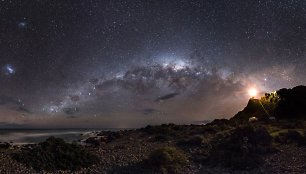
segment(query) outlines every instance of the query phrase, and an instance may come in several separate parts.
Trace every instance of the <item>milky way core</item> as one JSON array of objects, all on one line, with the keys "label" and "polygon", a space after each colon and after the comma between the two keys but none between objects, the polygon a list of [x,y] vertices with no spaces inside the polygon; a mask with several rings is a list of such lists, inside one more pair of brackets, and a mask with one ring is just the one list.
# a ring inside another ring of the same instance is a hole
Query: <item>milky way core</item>
[{"label": "milky way core", "polygon": [[117,127],[137,127],[149,124],[172,123],[186,124],[218,118],[229,118],[243,108],[251,97],[257,97],[266,92],[306,84],[306,0],[277,0],[269,1],[255,0],[235,1],[208,0],[204,1],[190,0],[145,1],[137,0],[126,1],[96,0],[85,1],[81,0],[68,1],[56,0],[51,1],[3,0],[0,4],[0,65],[1,69],[0,80],[0,128],[40,128],[75,127],[94,128]]}]

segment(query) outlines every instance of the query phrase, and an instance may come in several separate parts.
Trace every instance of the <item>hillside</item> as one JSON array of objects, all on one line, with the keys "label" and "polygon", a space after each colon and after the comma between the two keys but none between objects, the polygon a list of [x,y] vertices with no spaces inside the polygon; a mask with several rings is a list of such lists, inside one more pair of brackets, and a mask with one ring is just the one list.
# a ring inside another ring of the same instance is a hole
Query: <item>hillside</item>
[{"label": "hillside", "polygon": [[243,122],[248,121],[250,117],[256,117],[262,121],[268,121],[272,119],[306,119],[306,86],[298,86],[291,89],[284,88],[272,93],[267,93],[262,98],[258,99],[251,98],[245,108],[230,119],[232,121],[239,122]]}]

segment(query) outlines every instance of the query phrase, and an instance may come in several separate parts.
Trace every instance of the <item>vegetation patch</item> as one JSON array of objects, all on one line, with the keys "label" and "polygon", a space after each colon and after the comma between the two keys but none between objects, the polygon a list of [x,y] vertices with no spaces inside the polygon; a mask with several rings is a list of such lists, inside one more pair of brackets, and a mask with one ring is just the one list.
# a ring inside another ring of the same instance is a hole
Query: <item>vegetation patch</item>
[{"label": "vegetation patch", "polygon": [[188,138],[182,139],[177,142],[178,145],[183,146],[200,146],[204,144],[205,142],[205,140],[203,136],[199,135],[193,135],[195,136],[191,136]]},{"label": "vegetation patch", "polygon": [[239,127],[230,134],[229,135],[217,140],[213,143],[213,147],[207,159],[209,163],[214,166],[219,166],[232,168],[236,170],[247,170],[256,168],[260,166],[264,161],[260,155],[268,153],[273,151],[272,142],[272,138],[268,132],[265,128],[255,128],[251,126],[247,126],[243,127]]},{"label": "vegetation patch", "polygon": [[298,86],[291,89],[281,89],[277,91],[278,97],[279,95],[280,100],[276,109],[277,118],[282,119],[304,119],[305,121],[305,111],[306,103],[305,99],[306,95],[306,86]]},{"label": "vegetation patch", "polygon": [[166,147],[155,150],[151,153],[148,159],[148,164],[152,167],[157,171],[161,173],[179,173],[182,169],[183,167],[187,165],[188,161],[188,160],[185,154],[181,151],[173,147]]},{"label": "vegetation patch", "polygon": [[181,130],[184,130],[184,126],[177,125],[173,124],[161,124],[163,125],[153,126],[149,125],[144,128],[140,129],[142,131],[150,135],[153,135],[154,137],[153,141],[161,141],[161,142],[165,141],[169,141],[174,139],[174,137],[177,138],[183,135],[179,133],[183,131]]},{"label": "vegetation patch", "polygon": [[5,142],[4,143],[0,142],[0,149],[7,149],[11,147],[11,145],[9,143]]},{"label": "vegetation patch", "polygon": [[67,143],[63,140],[59,138],[51,137],[44,142],[40,143],[34,148],[28,151],[21,151],[23,152],[13,154],[13,158],[19,162],[23,163],[31,167],[36,170],[45,170],[49,171],[60,170],[77,170],[83,167],[89,167],[97,161],[97,157],[89,152],[80,145]]},{"label": "vegetation patch", "polygon": [[281,144],[286,144],[295,143],[299,145],[306,145],[306,140],[305,136],[304,136],[299,132],[295,130],[289,130],[286,132],[282,132],[278,134],[279,135],[275,137],[275,141]]}]

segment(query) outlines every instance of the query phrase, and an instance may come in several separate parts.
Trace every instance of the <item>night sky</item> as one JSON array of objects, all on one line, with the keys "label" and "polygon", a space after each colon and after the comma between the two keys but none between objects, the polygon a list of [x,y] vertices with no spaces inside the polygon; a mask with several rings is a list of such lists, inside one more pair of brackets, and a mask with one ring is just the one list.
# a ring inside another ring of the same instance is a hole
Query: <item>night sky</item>
[{"label": "night sky", "polygon": [[283,88],[293,87],[297,85],[306,85],[306,0],[207,0],[203,1],[187,0],[71,0],[1,0],[0,8],[0,128],[13,128],[116,127],[134,127],[171,122],[178,123],[190,123],[217,118],[229,118],[243,108],[249,99],[248,90],[255,88],[260,94]]}]

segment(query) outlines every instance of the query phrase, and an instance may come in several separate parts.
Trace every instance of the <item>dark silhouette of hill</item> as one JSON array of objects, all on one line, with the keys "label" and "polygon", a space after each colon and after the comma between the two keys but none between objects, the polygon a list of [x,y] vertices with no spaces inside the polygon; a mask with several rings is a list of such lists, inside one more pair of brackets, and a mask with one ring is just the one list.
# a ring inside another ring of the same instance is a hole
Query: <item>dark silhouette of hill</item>
[{"label": "dark silhouette of hill", "polygon": [[243,110],[239,112],[233,117],[229,120],[236,122],[244,122],[248,121],[250,117],[254,117],[258,118],[258,120],[262,121],[266,121],[272,118],[279,119],[306,119],[306,86],[296,86],[295,88],[289,89],[284,88],[272,93],[267,93],[259,99],[251,98],[246,106]]},{"label": "dark silhouette of hill", "polygon": [[306,117],[306,86],[298,86],[291,89],[287,89],[283,88],[276,92],[280,96],[280,101],[278,102],[278,106],[276,109],[276,114],[277,118],[284,119],[305,119]]},{"label": "dark silhouette of hill", "polygon": [[247,105],[243,110],[238,112],[235,116],[230,119],[232,121],[244,122],[248,121],[250,117],[256,117],[260,120],[267,120],[268,118],[268,117],[264,110],[261,106],[260,104],[260,100],[258,99],[252,99],[254,98],[250,99]]}]

